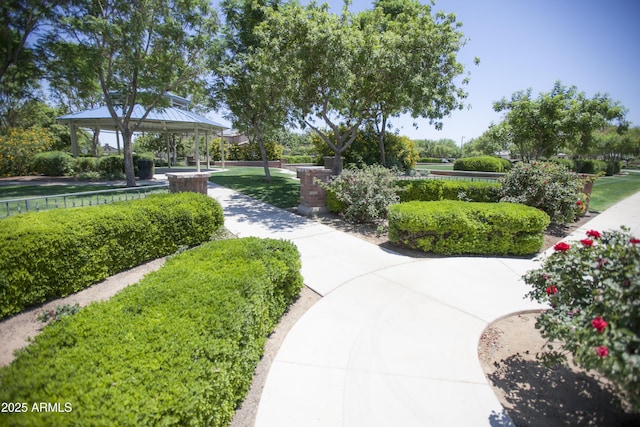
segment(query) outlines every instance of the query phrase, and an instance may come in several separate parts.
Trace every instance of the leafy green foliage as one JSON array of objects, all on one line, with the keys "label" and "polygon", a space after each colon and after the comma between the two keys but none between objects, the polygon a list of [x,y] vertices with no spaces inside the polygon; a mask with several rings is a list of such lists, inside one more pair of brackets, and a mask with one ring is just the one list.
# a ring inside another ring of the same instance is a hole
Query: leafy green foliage
[{"label": "leafy green foliage", "polygon": [[108,301],[90,305],[46,328],[29,347],[21,351],[12,365],[0,369],[0,399],[5,402],[70,402],[73,410],[64,414],[46,413],[11,414],[9,420],[14,425],[116,425],[120,426],[165,425],[183,426],[190,425],[227,426],[251,383],[254,369],[262,354],[265,341],[288,306],[297,296],[302,286],[299,255],[294,245],[288,242],[266,239],[248,238],[211,242],[172,258],[159,270],[148,275],[137,284],[127,288]]},{"label": "leafy green foliage", "polygon": [[511,168],[511,164],[508,160],[496,157],[488,156],[480,156],[478,157],[468,157],[456,159],[453,166],[453,170],[470,171],[499,172],[505,172]]},{"label": "leafy green foliage", "polygon": [[288,156],[284,156],[285,162],[288,164],[298,164],[313,163],[314,161],[312,157],[313,156],[303,155],[292,155]]},{"label": "leafy green foliage", "polygon": [[396,182],[403,190],[399,193],[401,202],[414,201],[462,200],[477,202],[498,202],[499,196],[500,184],[496,183],[480,182],[427,179],[425,180],[403,180]]},{"label": "leafy green foliage", "polygon": [[581,212],[584,205],[583,195],[584,179],[579,175],[570,171],[563,165],[551,162],[535,162],[516,164],[510,172],[500,179],[502,185],[501,200],[514,203],[520,203],[537,208],[547,213],[553,222],[564,223],[572,223]]},{"label": "leafy green foliage", "polygon": [[399,200],[397,193],[398,187],[394,186],[395,177],[392,171],[380,165],[365,166],[361,169],[351,167],[344,170],[341,174],[328,184],[323,183],[319,184],[325,188],[332,199],[328,200],[329,210],[339,208],[345,220],[358,223],[375,221],[386,217],[389,206]]},{"label": "leafy green foliage", "polygon": [[48,176],[64,176],[71,175],[74,171],[75,160],[69,153],[57,151],[52,151],[50,152],[38,153],[33,157],[31,165],[31,170],[36,173]]},{"label": "leafy green foliage", "polygon": [[32,157],[39,153],[49,150],[53,144],[53,140],[50,133],[47,129],[36,127],[26,129],[13,128],[5,135],[0,135],[0,176],[13,176],[26,175],[30,173],[30,162]]},{"label": "leafy green foliage", "polygon": [[[544,260],[541,267],[526,274],[523,279],[534,288],[528,295],[531,299],[551,305],[551,309],[542,313],[539,317],[536,326],[549,341],[563,341],[563,350],[571,354],[578,365],[588,370],[594,369],[600,372],[626,393],[635,410],[640,409],[640,304],[640,239],[632,237],[626,229],[616,231],[605,231],[589,230],[583,240],[569,244],[563,242],[555,246],[556,251]],[[566,360],[566,354],[555,350],[556,359]]]},{"label": "leafy green foliage", "polygon": [[0,221],[0,317],[5,317],[19,312],[28,306],[78,291],[111,275],[153,259],[173,253],[181,245],[194,246],[206,241],[223,223],[222,209],[216,201],[204,195],[193,193],[150,195],[145,199],[84,208],[58,209],[10,217]]},{"label": "leafy green foliage", "polygon": [[472,203],[460,201],[446,201],[424,202],[415,201],[393,205],[389,209],[389,240],[396,244],[423,251],[449,255],[456,254],[530,255],[539,251],[543,243],[543,233],[549,224],[549,217],[539,210],[523,205],[507,203]]}]

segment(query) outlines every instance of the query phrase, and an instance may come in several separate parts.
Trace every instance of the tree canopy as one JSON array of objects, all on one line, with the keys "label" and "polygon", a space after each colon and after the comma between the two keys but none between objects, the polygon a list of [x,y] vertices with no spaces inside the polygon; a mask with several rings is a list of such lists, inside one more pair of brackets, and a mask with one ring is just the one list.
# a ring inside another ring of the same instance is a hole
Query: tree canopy
[{"label": "tree canopy", "polygon": [[531,89],[515,92],[510,99],[504,98],[494,103],[494,111],[507,113],[504,121],[510,132],[512,141],[523,160],[528,161],[542,157],[551,157],[563,149],[569,149],[578,154],[586,154],[594,144],[593,131],[615,124],[622,130],[626,127],[625,117],[626,111],[619,103],[614,101],[607,95],[596,94],[593,98],[588,98],[583,92],[579,92],[575,86],[568,87],[557,81],[550,92],[539,94],[537,98],[533,98]]}]

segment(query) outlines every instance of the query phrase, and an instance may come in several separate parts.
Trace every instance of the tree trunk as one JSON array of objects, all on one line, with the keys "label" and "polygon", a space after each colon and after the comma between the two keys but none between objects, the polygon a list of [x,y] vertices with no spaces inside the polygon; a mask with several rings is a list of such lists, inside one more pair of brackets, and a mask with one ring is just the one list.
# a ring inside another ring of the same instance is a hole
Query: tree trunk
[{"label": "tree trunk", "polygon": [[381,127],[382,128],[378,129],[379,140],[378,141],[380,153],[380,161],[381,165],[386,167],[387,166],[386,161],[386,157],[384,140],[386,129],[386,122],[387,118],[383,114]]},{"label": "tree trunk", "polygon": [[134,187],[136,186],[134,166],[133,162],[132,153],[132,133],[127,129],[123,134],[124,163],[126,182],[127,187]]},{"label": "tree trunk", "polygon": [[92,141],[92,156],[94,157],[98,157],[98,148],[99,142],[100,128],[96,128],[94,131]]},{"label": "tree trunk", "polygon": [[332,170],[332,175],[336,176],[340,175],[343,169],[343,160],[341,155],[343,151],[335,150],[334,153],[334,158]]},{"label": "tree trunk", "polygon": [[271,183],[272,179],[270,173],[269,164],[267,154],[262,135],[258,126],[254,124],[253,129],[255,133],[255,137],[258,141],[262,161],[265,174],[265,179],[267,183]]}]

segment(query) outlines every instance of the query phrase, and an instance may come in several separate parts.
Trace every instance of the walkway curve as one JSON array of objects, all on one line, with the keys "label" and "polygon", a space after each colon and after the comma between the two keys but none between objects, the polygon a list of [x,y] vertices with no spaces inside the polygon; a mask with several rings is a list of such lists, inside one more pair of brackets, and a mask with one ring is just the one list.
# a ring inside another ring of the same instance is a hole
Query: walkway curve
[{"label": "walkway curve", "polygon": [[[442,425],[453,426],[512,425],[483,374],[477,354],[478,341],[485,327],[497,319],[515,312],[543,308],[538,304],[523,297],[529,290],[520,277],[538,264],[535,259],[460,257],[413,259],[379,247],[361,239],[240,195],[222,187],[211,186],[208,193],[220,201],[225,211],[225,226],[237,235],[291,239],[300,249],[304,282],[324,297],[307,311],[289,332],[270,369],[260,402],[255,425],[259,427],[314,426],[413,426]],[[588,223],[568,239],[582,239],[587,228],[610,229],[625,223],[640,235],[640,192],[596,217],[597,224]]]}]

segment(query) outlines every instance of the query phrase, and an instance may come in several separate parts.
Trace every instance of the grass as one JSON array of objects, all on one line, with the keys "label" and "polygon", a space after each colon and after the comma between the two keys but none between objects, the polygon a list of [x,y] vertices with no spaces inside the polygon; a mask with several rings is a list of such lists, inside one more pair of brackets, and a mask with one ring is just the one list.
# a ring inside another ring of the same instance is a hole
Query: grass
[{"label": "grass", "polygon": [[211,177],[210,181],[229,188],[256,199],[280,208],[291,208],[299,205],[300,196],[299,191],[300,183],[295,179],[293,179],[294,175],[285,173],[278,169],[270,169],[272,181],[269,185],[266,181],[263,168],[259,167],[230,167],[226,171],[214,173]]},{"label": "grass", "polygon": [[595,211],[603,211],[625,198],[632,195],[640,190],[640,173],[631,172],[627,175],[622,175],[607,177],[600,177],[594,183],[591,197],[589,205],[589,209]]},{"label": "grass", "polygon": [[84,185],[6,185],[0,186],[0,200],[5,199],[10,199],[34,197],[49,196],[54,195],[94,191],[111,189],[116,188],[123,188],[124,186],[120,185],[116,186],[98,185]]}]

